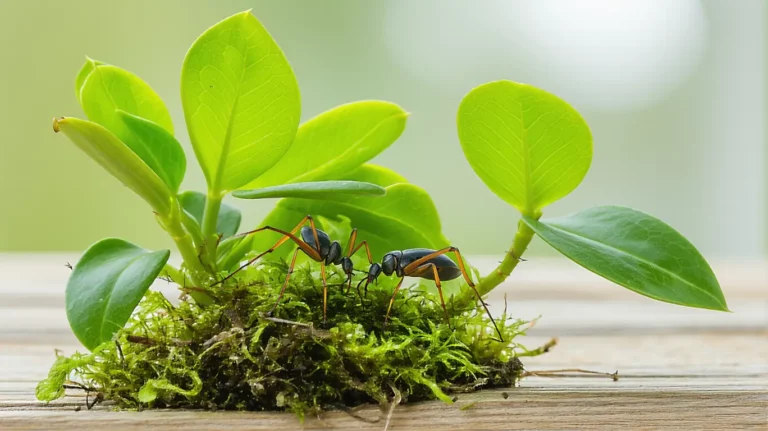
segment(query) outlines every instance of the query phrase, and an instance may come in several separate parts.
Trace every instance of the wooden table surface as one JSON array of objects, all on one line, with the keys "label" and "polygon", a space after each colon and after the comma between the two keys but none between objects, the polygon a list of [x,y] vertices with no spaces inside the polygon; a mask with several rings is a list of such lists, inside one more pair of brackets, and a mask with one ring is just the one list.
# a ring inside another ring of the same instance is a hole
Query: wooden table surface
[{"label": "wooden table surface", "polygon": [[[505,286],[492,293],[491,304],[498,310],[506,293],[509,309],[522,319],[542,316],[525,341],[531,347],[558,336],[559,343],[550,353],[524,362],[528,370],[579,368],[619,373],[619,381],[598,377],[527,377],[519,387],[461,395],[455,405],[433,402],[397,406],[388,429],[392,430],[423,429],[480,430],[533,429],[768,429],[768,263],[762,261],[714,264],[732,313],[710,312],[657,303],[612,285],[566,261],[536,258],[520,266]],[[63,306],[63,289],[69,270],[63,265],[77,260],[77,255],[0,255],[0,429],[75,429],[79,428],[138,429],[156,428],[257,430],[322,429],[384,429],[384,419],[370,424],[342,412],[329,412],[318,418],[309,418],[302,424],[290,413],[175,411],[113,412],[105,405],[86,411],[83,397],[72,395],[48,405],[35,401],[34,390],[37,381],[45,376],[54,358],[54,347],[70,353],[79,347],[68,327]],[[358,414],[373,421],[381,416],[376,406],[361,409]],[[494,261],[476,257],[480,267],[491,267]]]}]

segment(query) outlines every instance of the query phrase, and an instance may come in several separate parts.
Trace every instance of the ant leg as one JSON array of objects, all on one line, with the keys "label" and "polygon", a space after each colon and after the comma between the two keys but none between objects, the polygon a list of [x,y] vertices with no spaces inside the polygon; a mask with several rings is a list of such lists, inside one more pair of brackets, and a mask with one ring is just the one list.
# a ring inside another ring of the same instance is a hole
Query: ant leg
[{"label": "ant leg", "polygon": [[267,230],[283,234],[284,236],[277,241],[274,245],[267,250],[254,257],[218,282],[211,284],[214,286],[224,282],[240,271],[246,268],[265,255],[270,253],[290,239],[296,243],[299,247],[313,259],[317,261],[321,260],[319,251],[294,235],[308,220],[312,223],[311,217],[307,216],[289,232],[269,226],[265,226],[254,230],[237,235],[238,236],[244,236]]},{"label": "ant leg", "polygon": [[422,268],[426,269],[430,267],[433,272],[434,280],[436,287],[438,291],[445,317],[448,324],[450,327],[450,318],[446,306],[439,276],[438,270],[436,265],[432,263],[427,264],[422,266],[416,270],[423,270]]},{"label": "ant leg", "polygon": [[293,272],[297,257],[300,250],[301,249],[297,248],[294,253],[283,285],[279,293],[278,299],[276,301],[269,313],[271,315],[273,314],[282,298],[285,290],[288,285],[290,277]]},{"label": "ant leg", "polygon": [[386,327],[387,325],[391,310],[396,296],[402,285],[405,278],[406,277],[402,277],[395,288],[392,296],[390,300],[387,312],[385,318],[384,326]]},{"label": "ant leg", "polygon": [[[370,248],[366,240],[362,241],[359,245],[355,245],[357,237],[357,230],[356,228],[352,230],[348,243],[349,244],[347,256],[351,258],[361,247],[365,247],[367,258],[370,266],[373,264],[372,254],[371,253]],[[347,295],[351,289],[352,279],[351,274],[348,274],[348,280]]]},{"label": "ant leg", "polygon": [[503,337],[488,307],[477,290],[468,273],[465,266],[464,261],[457,247],[450,246],[424,256],[412,262],[403,269],[404,274],[408,274],[412,273],[425,263],[434,258],[449,253],[454,253],[457,259],[458,265],[463,277],[467,283],[472,289],[485,310],[502,342],[503,342]]},{"label": "ant leg", "polygon": [[323,323],[326,323],[327,317],[327,292],[328,294],[326,275],[325,266],[325,262],[321,261],[320,263],[322,283],[323,283]]},{"label": "ant leg", "polygon": [[369,264],[373,264],[372,255],[368,244],[366,240],[363,241],[359,244],[355,246],[356,239],[357,235],[357,229],[353,229],[353,230],[350,236],[349,245],[348,257],[350,257],[356,253],[361,247],[365,247],[366,253]]}]

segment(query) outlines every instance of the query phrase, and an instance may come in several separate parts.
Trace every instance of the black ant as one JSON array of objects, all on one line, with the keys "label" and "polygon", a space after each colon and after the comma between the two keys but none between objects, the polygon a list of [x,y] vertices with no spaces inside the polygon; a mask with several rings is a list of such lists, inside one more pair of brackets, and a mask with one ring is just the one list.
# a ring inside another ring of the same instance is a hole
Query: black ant
[{"label": "black ant", "polygon": [[[480,295],[466,270],[464,261],[457,247],[450,246],[439,250],[419,248],[388,252],[383,256],[381,264],[377,263],[371,264],[367,276],[358,285],[364,281],[366,291],[369,284],[375,282],[382,273],[386,276],[396,275],[401,278],[396,286],[390,299],[385,319],[385,325],[387,324],[395,298],[404,281],[405,277],[416,277],[433,280],[438,291],[442,307],[447,321],[449,321],[449,315],[447,310],[441,285],[441,281],[453,280],[461,276],[472,289],[483,306],[499,337],[503,341],[502,335],[490,311]],[[458,264],[448,257],[447,253],[453,253],[456,257]]]},{"label": "black ant", "polygon": [[[272,311],[276,308],[282,298],[295,265],[297,255],[300,250],[321,264],[321,274],[323,285],[323,322],[327,319],[327,283],[325,269],[326,264],[340,265],[347,276],[347,294],[350,290],[354,270],[351,258],[361,247],[365,247],[370,266],[367,277],[358,283],[358,288],[364,280],[366,291],[369,284],[376,281],[381,273],[387,276],[394,274],[401,278],[394,291],[390,300],[385,320],[386,325],[396,296],[402,285],[406,276],[425,278],[435,282],[446,318],[449,319],[440,280],[452,280],[462,276],[480,301],[501,339],[502,336],[494,319],[467,272],[461,255],[458,248],[452,246],[437,250],[419,248],[390,252],[384,255],[381,264],[373,263],[370,249],[366,240],[355,246],[358,231],[354,228],[350,236],[348,252],[346,256],[342,256],[342,248],[338,241],[331,241],[328,234],[316,228],[312,215],[307,215],[289,232],[272,227],[266,226],[238,235],[243,236],[266,230],[270,230],[284,235],[270,248],[251,259],[216,284],[222,283],[266,254],[270,253],[290,239],[299,245],[293,255],[286,278]],[[457,259],[458,265],[447,256],[448,253],[454,253]],[[294,234],[301,229],[301,240]]]},{"label": "black ant", "polygon": [[[342,254],[342,248],[338,240],[331,241],[327,234],[315,226],[314,220],[311,215],[307,215],[289,232],[269,226],[265,226],[236,236],[244,236],[266,230],[277,232],[285,235],[271,247],[250,260],[215,284],[222,283],[241,270],[247,267],[265,255],[270,253],[290,239],[295,242],[298,246],[292,257],[285,281],[281,289],[277,300],[271,311],[273,312],[281,300],[294,268],[299,251],[303,251],[309,257],[320,264],[323,287],[323,321],[326,322],[327,312],[327,283],[325,265],[340,265],[347,277],[348,291],[351,286],[354,268],[350,257],[363,247],[365,248],[369,264],[373,265],[372,255],[367,241],[363,241],[359,244],[355,245],[357,237],[357,230],[353,229],[350,236],[347,256]],[[296,232],[300,230],[301,239],[297,237]],[[309,226],[304,225],[309,222]]]}]

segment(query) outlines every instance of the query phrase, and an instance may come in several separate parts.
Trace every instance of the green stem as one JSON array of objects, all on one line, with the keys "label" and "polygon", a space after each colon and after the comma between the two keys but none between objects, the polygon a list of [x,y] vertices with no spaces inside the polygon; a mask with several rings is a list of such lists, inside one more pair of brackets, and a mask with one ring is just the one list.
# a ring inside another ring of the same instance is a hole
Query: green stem
[{"label": "green stem", "polygon": [[[190,234],[185,230],[181,222],[180,210],[177,203],[169,217],[159,217],[159,221],[164,228],[170,235],[183,258],[186,272],[192,282],[198,287],[206,287],[212,278],[210,272],[203,264]],[[203,306],[211,302],[209,297],[205,295],[201,295],[191,294],[192,298]]]},{"label": "green stem", "polygon": [[504,281],[511,273],[515,269],[527,247],[531,241],[534,233],[521,219],[518,223],[518,230],[515,236],[513,243],[500,264],[493,272],[481,280],[476,287],[481,296],[484,296]]},{"label": "green stem", "polygon": [[[518,230],[516,234],[512,245],[499,265],[494,271],[482,279],[476,286],[478,293],[482,296],[486,295],[505,280],[515,268],[533,237],[534,232],[521,219],[518,223]],[[474,292],[468,289],[457,296],[457,301],[461,303],[466,303],[476,300]]]},{"label": "green stem", "polygon": [[218,218],[223,196],[218,193],[209,193],[207,197],[203,215],[202,228],[202,233],[204,240],[205,251],[209,262],[212,262],[215,266],[216,258],[216,250],[218,241],[217,228]]}]

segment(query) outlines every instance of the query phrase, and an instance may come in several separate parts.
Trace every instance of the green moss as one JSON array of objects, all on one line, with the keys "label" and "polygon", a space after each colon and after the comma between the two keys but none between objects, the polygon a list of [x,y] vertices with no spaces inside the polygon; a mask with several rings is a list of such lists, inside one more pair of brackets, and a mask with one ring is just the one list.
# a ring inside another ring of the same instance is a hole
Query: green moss
[{"label": "green moss", "polygon": [[514,342],[528,323],[503,316],[496,320],[506,342],[494,341],[495,329],[477,303],[461,308],[449,300],[450,326],[447,322],[437,299],[426,291],[403,289],[395,303],[388,326],[383,322],[395,280],[382,277],[378,286],[370,286],[367,293],[342,291],[343,274],[329,270],[328,322],[322,323],[322,287],[308,264],[294,272],[281,304],[269,315],[287,271],[285,262],[265,264],[240,272],[233,283],[217,288],[215,304],[202,309],[186,297],[174,306],[159,292],[147,293],[126,327],[114,339],[89,353],[57,358],[48,377],[37,386],[38,399],[49,401],[63,396],[63,385],[70,379],[116,403],[119,408],[170,407],[249,410],[291,410],[301,415],[344,406],[350,407],[365,403],[386,403],[396,390],[406,402],[439,399],[451,403],[452,394],[497,386],[507,387],[515,385],[523,369],[516,354],[529,352]]}]

